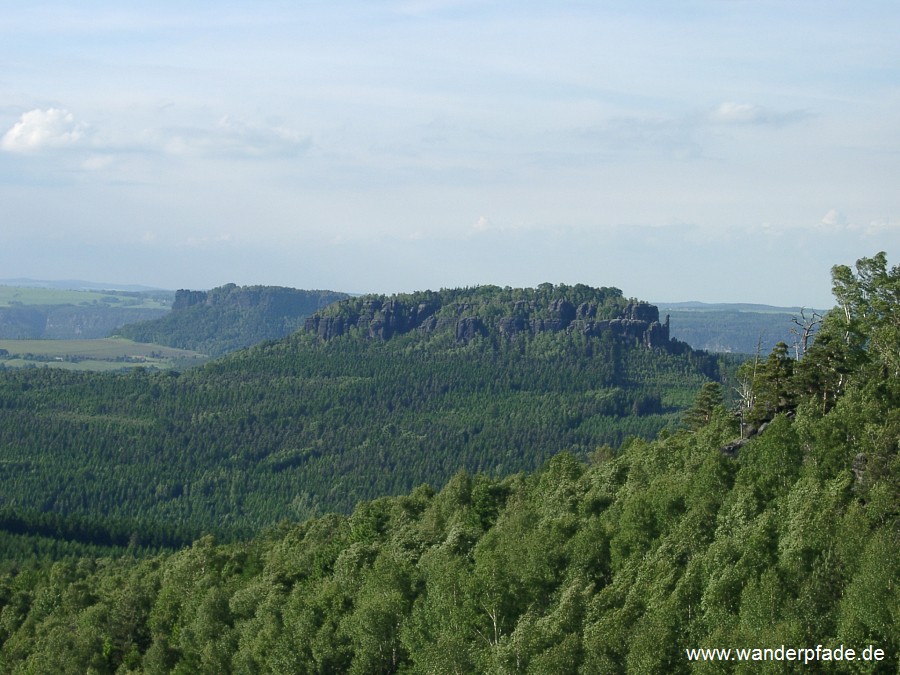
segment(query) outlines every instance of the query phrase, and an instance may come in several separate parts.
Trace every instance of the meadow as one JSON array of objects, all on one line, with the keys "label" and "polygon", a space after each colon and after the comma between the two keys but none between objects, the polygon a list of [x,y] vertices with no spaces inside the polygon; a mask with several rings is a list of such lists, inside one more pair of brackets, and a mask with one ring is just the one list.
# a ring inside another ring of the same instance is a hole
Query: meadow
[{"label": "meadow", "polygon": [[25,367],[53,367],[71,370],[100,371],[118,370],[138,367],[166,369],[181,369],[205,363],[209,358],[198,352],[178,349],[154,344],[140,343],[120,338],[77,340],[0,340],[0,367],[18,368]]}]

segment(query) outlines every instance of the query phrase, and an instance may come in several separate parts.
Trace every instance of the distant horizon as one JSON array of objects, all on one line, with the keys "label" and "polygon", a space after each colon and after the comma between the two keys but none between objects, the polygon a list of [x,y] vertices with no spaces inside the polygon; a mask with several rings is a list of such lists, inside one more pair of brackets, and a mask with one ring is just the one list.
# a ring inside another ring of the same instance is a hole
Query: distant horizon
[{"label": "distant horizon", "polygon": [[[0,286],[54,288],[70,290],[83,290],[87,292],[115,291],[126,292],[165,292],[174,293],[180,290],[201,291],[205,292],[233,283],[239,286],[283,287],[298,290],[326,290],[356,296],[371,294],[391,295],[430,290],[441,290],[436,288],[423,288],[410,291],[398,291],[385,293],[374,291],[348,291],[337,288],[285,286],[281,284],[269,284],[259,283],[237,284],[233,282],[226,282],[203,288],[180,286],[176,288],[169,288],[127,283],[100,282],[84,279],[40,279],[28,277],[0,279]],[[731,301],[709,301],[692,299],[684,300],[654,300],[647,297],[641,297],[628,294],[622,288],[624,297],[632,297],[659,307],[666,307],[678,305],[695,305],[715,307],[719,305],[757,307],[784,310],[794,310],[807,309],[815,311],[828,311],[834,304],[825,307],[814,307],[810,305],[777,304],[753,302],[741,300]],[[481,285],[500,285],[498,284],[477,284]],[[691,307],[680,307],[687,310]]]}]

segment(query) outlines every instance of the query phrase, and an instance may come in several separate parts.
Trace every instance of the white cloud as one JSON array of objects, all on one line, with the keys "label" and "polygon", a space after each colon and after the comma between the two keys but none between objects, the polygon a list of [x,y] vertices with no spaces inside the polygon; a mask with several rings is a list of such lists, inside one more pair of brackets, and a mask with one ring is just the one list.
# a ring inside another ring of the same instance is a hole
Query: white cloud
[{"label": "white cloud", "polygon": [[867,236],[875,236],[892,231],[900,230],[900,219],[887,217],[871,221],[864,231]]},{"label": "white cloud", "polygon": [[484,216],[480,216],[476,222],[472,226],[472,230],[475,232],[483,232],[489,229],[491,225],[490,221]]},{"label": "white cloud", "polygon": [[721,125],[781,125],[802,120],[810,116],[808,112],[800,110],[794,110],[781,112],[770,110],[757,104],[730,102],[721,103],[707,114],[707,118],[711,123]]},{"label": "white cloud", "polygon": [[0,142],[0,147],[5,151],[24,154],[38,152],[49,149],[56,149],[74,145],[83,139],[87,127],[82,123],[77,122],[71,112],[63,109],[51,108],[46,110],[36,109],[23,114],[18,122],[7,131]]},{"label": "white cloud", "polygon": [[171,154],[222,157],[261,158],[295,156],[305,151],[310,145],[309,139],[292,130],[277,126],[266,126],[243,122],[224,115],[212,129],[195,128],[174,130],[171,136],[164,142],[164,149]]},{"label": "white cloud", "polygon": [[583,141],[577,153],[567,156],[558,154],[549,158],[558,164],[560,160],[582,160],[588,157],[586,150],[592,150],[591,161],[611,162],[622,159],[667,158],[678,160],[691,160],[721,156],[721,140],[733,141],[741,129],[761,128],[775,129],[805,120],[813,115],[803,110],[772,110],[753,103],[724,102],[711,109],[687,111],[674,115],[632,115],[611,117],[598,124],[578,130],[578,135]]},{"label": "white cloud", "polygon": [[765,118],[765,112],[762,107],[754,104],[729,102],[723,102],[709,113],[710,120],[717,123],[728,124],[741,124],[756,123]]},{"label": "white cloud", "polygon": [[848,222],[846,217],[843,213],[836,209],[832,208],[823,217],[820,223],[832,229],[841,229],[847,226]]}]

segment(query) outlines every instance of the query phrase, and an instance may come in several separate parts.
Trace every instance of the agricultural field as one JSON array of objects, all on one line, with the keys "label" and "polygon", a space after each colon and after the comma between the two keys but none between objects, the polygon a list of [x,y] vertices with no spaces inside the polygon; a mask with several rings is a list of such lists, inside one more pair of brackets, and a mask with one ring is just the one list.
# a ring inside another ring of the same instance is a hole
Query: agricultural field
[{"label": "agricultural field", "polygon": [[160,318],[170,311],[175,292],[162,290],[133,291],[59,288],[7,285],[0,284],[0,339],[23,340],[83,340],[109,337],[118,327],[128,324]]},{"label": "agricultural field", "polygon": [[145,292],[78,290],[36,287],[8,286],[0,285],[0,307],[75,305],[85,307],[105,306],[134,309],[148,309],[169,310],[173,295],[172,291]]},{"label": "agricultural field", "polygon": [[198,352],[178,349],[159,345],[135,342],[119,338],[78,340],[0,340],[0,368],[49,367],[89,371],[112,371],[138,367],[164,369],[184,369],[205,363],[209,357]]}]

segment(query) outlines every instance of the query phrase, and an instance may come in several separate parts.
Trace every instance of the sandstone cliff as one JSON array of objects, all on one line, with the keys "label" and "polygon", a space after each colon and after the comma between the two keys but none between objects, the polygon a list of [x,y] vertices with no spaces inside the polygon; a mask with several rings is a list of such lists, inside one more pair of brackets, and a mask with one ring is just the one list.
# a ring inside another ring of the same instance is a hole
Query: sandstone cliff
[{"label": "sandstone cliff", "polygon": [[[661,323],[658,309],[648,303],[624,300],[617,289],[590,289],[584,286],[571,287],[545,285],[537,289],[497,289],[492,293],[493,287],[424,293],[407,296],[351,298],[306,318],[304,329],[327,341],[354,331],[370,339],[386,340],[415,331],[422,333],[452,332],[457,343],[465,343],[477,337],[493,335],[509,339],[519,336],[562,331],[600,337],[605,332],[651,348],[665,348],[670,344],[668,316]],[[568,296],[587,298],[575,303]]]}]

